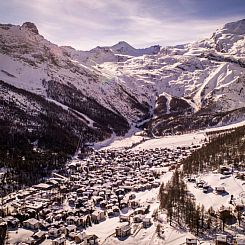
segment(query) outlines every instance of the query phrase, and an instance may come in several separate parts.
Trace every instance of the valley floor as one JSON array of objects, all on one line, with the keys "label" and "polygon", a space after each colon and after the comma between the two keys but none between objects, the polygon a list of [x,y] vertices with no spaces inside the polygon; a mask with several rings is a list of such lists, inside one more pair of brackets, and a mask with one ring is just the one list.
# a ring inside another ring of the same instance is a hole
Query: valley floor
[{"label": "valley floor", "polygon": [[210,132],[222,130],[226,130],[234,128],[245,125],[245,121],[241,121],[230,125],[224,126],[211,127],[204,130],[197,131],[187,134],[163,136],[165,137],[150,138],[145,136],[141,136],[139,132],[133,130],[125,137],[113,137],[113,139],[109,140],[99,143],[95,144],[95,149],[122,149],[128,146],[132,150],[138,150],[160,148],[168,147],[169,148],[175,148],[179,147],[188,146],[195,144],[202,143],[205,138],[207,132]]},{"label": "valley floor", "polygon": [[[166,214],[159,213],[158,218],[153,221],[152,225],[148,228],[144,229],[140,223],[132,223],[131,235],[122,239],[118,239],[115,235],[115,228],[121,225],[118,216],[107,218],[102,222],[90,226],[85,229],[86,234],[96,234],[99,238],[100,244],[109,245],[125,244],[130,245],[140,244],[141,245],[152,245],[165,244],[176,245],[185,244],[186,238],[191,238],[194,236],[189,233],[187,229],[173,226],[170,226],[167,222]],[[212,187],[209,193],[205,193],[194,184],[187,181],[188,190],[194,195],[197,204],[203,204],[207,210],[211,205],[215,209],[219,209],[222,205],[231,206],[229,203],[232,194],[237,202],[245,202],[245,188],[244,181],[236,179],[234,175],[225,176],[215,172],[200,175],[194,177],[207,183]],[[100,150],[119,150],[129,146],[131,152],[138,152],[144,150],[153,150],[157,148],[161,148],[176,149],[180,147],[186,147],[203,144],[207,137],[206,133],[210,131],[221,130],[239,126],[245,125],[245,121],[228,127],[213,128],[201,131],[183,135],[176,135],[150,139],[143,136],[134,135],[126,138],[109,142],[107,146],[103,145]],[[159,207],[158,195],[159,187],[148,190],[141,191],[135,193],[135,201],[144,206],[150,205],[149,213],[147,215],[150,219]],[[20,228],[20,229],[8,232],[8,239],[7,244],[17,244],[34,233],[28,229]],[[165,183],[170,180],[173,173],[168,167],[161,166],[156,168],[161,172],[160,181]],[[214,238],[211,234],[210,238],[200,239],[200,244],[214,244]],[[224,187],[227,193],[220,195],[214,193],[214,188],[218,186]],[[129,215],[133,210],[127,207],[120,210],[120,215]],[[69,210],[72,209],[66,201],[64,204],[63,209]],[[52,244],[52,240],[48,239],[41,243],[44,245]],[[158,225],[161,230],[160,235],[156,232]],[[68,240],[66,244],[74,244],[76,243]],[[76,164],[79,160],[75,160],[69,164]],[[130,193],[126,194],[125,198],[129,198]],[[231,232],[236,235],[234,228]]]}]

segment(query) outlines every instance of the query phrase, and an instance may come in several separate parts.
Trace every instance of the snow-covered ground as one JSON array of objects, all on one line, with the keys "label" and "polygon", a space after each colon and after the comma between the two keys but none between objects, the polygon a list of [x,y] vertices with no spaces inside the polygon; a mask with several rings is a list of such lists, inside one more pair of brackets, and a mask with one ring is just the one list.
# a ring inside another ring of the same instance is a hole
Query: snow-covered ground
[{"label": "snow-covered ground", "polygon": [[205,129],[204,132],[218,131],[221,130],[227,130],[238,127],[243,126],[245,125],[245,121],[243,120],[236,123],[232,124],[231,124],[224,126],[218,126]]},{"label": "snow-covered ground", "polygon": [[[189,146],[192,144],[198,144],[205,139],[205,132],[196,132],[198,133],[193,133],[180,135],[164,136],[165,137],[154,138],[150,139],[146,137],[133,135],[129,137],[126,137],[120,140],[118,140],[111,142],[106,146],[101,148],[102,149],[118,149],[132,146],[132,144],[139,143],[137,146],[133,147],[132,150],[152,149],[157,148],[175,148],[179,146]],[[147,139],[146,140],[142,142],[143,138]]]},{"label": "snow-covered ground", "polygon": [[[203,193],[202,189],[197,188],[195,183],[188,183],[188,190],[192,193],[193,193],[196,199],[197,204],[203,204],[206,209],[210,208],[212,205],[212,208],[216,210],[220,208],[222,205],[226,206],[226,207],[230,205],[229,202],[231,198],[231,195],[233,195],[236,201],[240,203],[245,201],[245,194],[243,197],[242,192],[244,195],[245,189],[245,185],[243,185],[243,181],[239,179],[236,179],[234,175],[228,176],[225,179],[223,174],[219,174],[210,173],[205,175],[205,174],[201,175],[198,179],[204,180],[206,182],[210,185],[212,189],[209,193]],[[216,194],[215,191],[215,187],[224,187],[226,191],[227,192],[222,195]]]},{"label": "snow-covered ground", "polygon": [[20,228],[20,230],[19,228],[17,232],[16,230],[10,231],[8,233],[8,239],[9,237],[8,241],[10,245],[14,244],[18,244],[25,241],[27,239],[32,235],[34,234],[34,232],[30,230]]},{"label": "snow-covered ground", "polygon": [[203,133],[190,133],[192,134],[177,135],[171,136],[167,136],[159,138],[153,139],[146,141],[132,149],[137,150],[147,149],[162,148],[174,148],[178,147],[189,146],[193,144],[197,144],[201,143],[201,141],[205,139],[205,134]]},{"label": "snow-covered ground", "polygon": [[[125,137],[113,137],[109,140],[99,143],[95,144],[95,149],[118,149],[127,147],[131,147],[134,143],[138,145],[132,148],[132,150],[152,149],[157,148],[174,148],[178,147],[189,146],[193,144],[200,144],[206,137],[206,132],[209,132],[222,130],[226,130],[234,128],[245,125],[245,121],[241,121],[236,123],[225,126],[221,126],[211,127],[204,130],[199,131],[187,134],[179,135],[174,135],[166,136],[155,138],[150,138],[143,136],[135,135],[134,132],[136,132],[135,129],[130,131]],[[146,140],[142,143],[143,138]]]},{"label": "snow-covered ground", "polygon": [[130,136],[132,137],[126,137],[120,140],[121,139],[117,140],[116,140],[111,143],[107,146],[101,149],[117,149],[126,147],[130,147],[134,144],[140,143],[145,137],[146,139],[146,137],[134,135]]},{"label": "snow-covered ground", "polygon": [[104,149],[117,149],[126,147],[130,147],[132,144],[136,143],[141,142],[143,138],[147,138],[145,137],[136,135],[140,130],[134,127],[131,127],[131,128],[125,136],[117,136],[114,134],[109,138],[103,141],[95,143],[93,147],[95,150]]},{"label": "snow-covered ground", "polygon": [[106,238],[113,234],[115,231],[115,229],[119,224],[120,226],[119,217],[113,217],[111,218],[107,218],[105,221],[98,224],[93,225],[93,226],[86,229],[86,233],[89,234],[95,234],[100,238],[100,242],[104,242]]}]

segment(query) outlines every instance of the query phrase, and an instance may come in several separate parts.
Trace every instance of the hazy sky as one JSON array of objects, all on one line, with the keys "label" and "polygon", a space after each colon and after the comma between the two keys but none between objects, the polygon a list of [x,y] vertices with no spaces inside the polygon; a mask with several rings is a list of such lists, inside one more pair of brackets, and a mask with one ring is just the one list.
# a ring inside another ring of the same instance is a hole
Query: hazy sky
[{"label": "hazy sky", "polygon": [[111,45],[123,40],[128,42],[136,47],[143,47],[155,44],[166,45],[179,44],[197,40],[202,38],[211,36],[212,32],[226,23],[245,18],[245,0],[0,0],[0,22],[4,23],[21,24],[26,21],[34,22],[37,26],[40,33],[47,39],[59,45],[69,45],[78,49],[87,50],[97,46],[102,46]]}]

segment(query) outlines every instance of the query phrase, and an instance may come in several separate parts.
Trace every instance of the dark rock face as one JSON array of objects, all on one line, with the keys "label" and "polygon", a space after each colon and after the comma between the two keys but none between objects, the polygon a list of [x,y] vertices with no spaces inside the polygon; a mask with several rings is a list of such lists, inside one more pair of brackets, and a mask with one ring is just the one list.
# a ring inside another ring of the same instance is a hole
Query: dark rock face
[{"label": "dark rock face", "polygon": [[160,95],[157,100],[157,104],[155,109],[154,112],[157,116],[161,116],[167,113],[167,100],[165,96],[161,95]]},{"label": "dark rock face", "polygon": [[31,22],[25,22],[24,24],[23,22],[22,28],[24,28],[28,29],[34,33],[37,34],[39,34],[39,32],[35,24]]},{"label": "dark rock face", "polygon": [[170,109],[171,113],[183,114],[185,112],[189,112],[187,111],[191,112],[191,110],[192,110],[190,105],[184,100],[180,98],[174,97],[173,96],[170,102]]}]

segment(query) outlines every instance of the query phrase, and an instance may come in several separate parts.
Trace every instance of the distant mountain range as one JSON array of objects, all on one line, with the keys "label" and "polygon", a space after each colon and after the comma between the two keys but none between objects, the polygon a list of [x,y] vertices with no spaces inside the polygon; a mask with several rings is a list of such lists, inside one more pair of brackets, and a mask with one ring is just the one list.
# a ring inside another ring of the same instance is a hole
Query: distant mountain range
[{"label": "distant mountain range", "polygon": [[[169,132],[197,129],[214,125],[221,125],[245,119],[245,19],[225,25],[213,33],[212,37],[197,42],[169,47],[154,46],[143,49],[137,49],[122,41],[110,47],[97,47],[89,51],[78,51],[71,47],[55,45],[41,36],[35,24],[27,22],[20,26],[8,24],[0,24],[0,117],[1,125],[8,127],[11,132],[25,132],[26,137],[32,142],[37,142],[38,148],[49,147],[44,139],[53,137],[52,142],[66,142],[73,150],[79,138],[84,143],[104,140],[112,135],[124,135],[132,127],[144,127],[150,134],[159,135]],[[57,140],[57,134],[53,135],[51,129],[56,129],[62,136]]]}]

